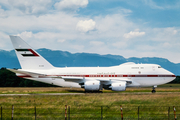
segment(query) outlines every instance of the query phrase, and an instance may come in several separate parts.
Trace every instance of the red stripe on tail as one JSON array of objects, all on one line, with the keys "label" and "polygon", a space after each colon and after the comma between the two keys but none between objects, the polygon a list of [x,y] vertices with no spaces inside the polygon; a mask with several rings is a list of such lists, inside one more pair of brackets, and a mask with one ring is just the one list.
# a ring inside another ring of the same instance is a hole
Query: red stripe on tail
[{"label": "red stripe on tail", "polygon": [[31,49],[28,49],[29,51],[33,53],[34,56],[40,56]]}]

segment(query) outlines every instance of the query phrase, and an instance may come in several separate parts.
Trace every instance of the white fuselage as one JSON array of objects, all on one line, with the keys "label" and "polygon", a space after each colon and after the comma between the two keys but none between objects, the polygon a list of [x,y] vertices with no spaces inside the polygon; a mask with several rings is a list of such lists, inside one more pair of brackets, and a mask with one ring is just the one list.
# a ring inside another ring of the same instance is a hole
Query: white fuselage
[{"label": "white fuselage", "polygon": [[[54,84],[59,86],[68,87],[82,87],[78,84],[82,81],[79,81],[77,84],[76,79],[81,78],[83,83],[83,80],[97,80],[111,82],[126,81],[130,81],[131,83],[132,84],[127,84],[127,87],[138,87],[155,86],[167,83],[175,79],[175,75],[156,64],[142,64],[126,63],[118,66],[106,67],[73,67],[55,68],[47,70],[22,70],[26,71],[44,74],[47,77],[33,77],[18,75],[18,76],[38,81],[45,82],[50,84]],[[67,78],[71,78],[71,80],[70,81],[66,80],[66,81],[61,78],[56,78],[59,76],[63,76]],[[50,77],[48,79],[47,75],[48,76]]]}]

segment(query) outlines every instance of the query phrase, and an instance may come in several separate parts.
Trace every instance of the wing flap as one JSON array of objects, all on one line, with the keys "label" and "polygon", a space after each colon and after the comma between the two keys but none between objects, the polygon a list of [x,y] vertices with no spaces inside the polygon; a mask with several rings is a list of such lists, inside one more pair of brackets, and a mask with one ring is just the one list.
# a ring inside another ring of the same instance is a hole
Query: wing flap
[{"label": "wing flap", "polygon": [[115,82],[122,81],[126,81],[128,83],[132,83],[132,81],[128,79],[110,79],[106,78],[108,79],[95,79],[102,82],[111,82],[111,81]]}]

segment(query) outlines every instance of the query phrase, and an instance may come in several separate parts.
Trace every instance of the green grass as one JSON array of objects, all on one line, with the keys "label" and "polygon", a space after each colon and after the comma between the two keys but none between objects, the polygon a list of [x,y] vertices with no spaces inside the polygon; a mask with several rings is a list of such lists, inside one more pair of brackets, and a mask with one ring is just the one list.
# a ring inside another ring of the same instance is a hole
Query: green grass
[{"label": "green grass", "polygon": [[[152,88],[128,88],[126,92],[117,92],[105,91],[105,93],[90,93],[79,95],[70,95],[56,96],[58,95],[50,96],[40,96],[36,95],[26,96],[0,96],[0,105],[3,109],[3,119],[10,119],[11,115],[11,109],[14,104],[14,119],[35,119],[35,108],[36,106],[37,119],[64,119],[65,105],[70,106],[71,119],[75,120],[82,119],[91,119],[97,120],[95,119],[100,119],[101,115],[101,106],[103,106],[103,120],[107,119],[108,120],[114,119],[115,120],[120,119],[121,114],[120,105],[122,105],[123,109],[123,113],[124,119],[138,119],[138,105],[139,107],[139,115],[141,119],[168,119],[168,110],[170,106],[170,117],[172,120],[174,116],[173,113],[173,106],[176,106],[176,112],[179,118],[180,110],[180,103],[179,105],[180,97],[180,91],[179,93],[180,86],[175,84],[171,84],[172,87],[169,87],[170,83],[157,88],[157,93],[153,94],[150,92]],[[40,93],[75,92],[83,92],[83,89],[79,89],[61,88],[54,87],[52,88],[0,88],[0,94],[11,93]]]},{"label": "green grass", "polygon": [[[0,88],[0,94],[32,94],[49,93],[84,93],[84,89],[78,88],[69,88],[53,87],[7,87],[3,88]],[[180,92],[180,84],[163,84],[165,85],[161,85],[156,88],[157,92]],[[123,93],[140,92],[150,92],[152,89],[152,87],[147,87],[145,88],[127,88],[126,91],[118,92],[113,91],[109,90],[103,90],[104,93]]]},{"label": "green grass", "polygon": [[120,117],[121,110],[120,109],[120,105],[124,106],[123,107],[124,118],[138,118],[137,110],[138,112],[138,106],[140,106],[140,114],[139,114],[141,118],[148,116],[153,119],[155,115],[160,118],[162,114],[167,119],[169,105],[171,108],[170,114],[173,116],[173,110],[172,106],[176,106],[178,115],[180,110],[178,105],[180,100],[180,96],[179,93],[170,94],[172,93],[163,94],[159,93],[155,94],[149,94],[145,93],[141,94],[132,94],[110,93],[105,93],[103,94],[92,94],[65,96],[12,96],[0,97],[0,104],[3,108],[3,116],[6,118],[10,117],[11,113],[11,108],[14,104],[14,113],[15,113],[14,117],[17,118],[22,117],[23,120],[25,117],[34,118],[34,107],[36,106],[37,117],[40,119],[64,119],[64,111],[65,105],[70,106],[71,113],[71,117],[75,119],[88,119],[86,118],[96,119],[101,117],[101,106],[103,106],[103,117],[109,119],[116,119]]}]

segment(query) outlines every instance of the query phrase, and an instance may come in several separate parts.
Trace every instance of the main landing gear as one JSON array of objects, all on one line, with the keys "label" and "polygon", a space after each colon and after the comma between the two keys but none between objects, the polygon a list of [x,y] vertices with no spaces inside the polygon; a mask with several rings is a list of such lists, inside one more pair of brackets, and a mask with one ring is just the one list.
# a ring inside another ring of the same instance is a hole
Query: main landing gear
[{"label": "main landing gear", "polygon": [[155,88],[158,86],[153,86],[152,90],[153,89],[151,92],[153,93],[157,93],[156,92]]}]

